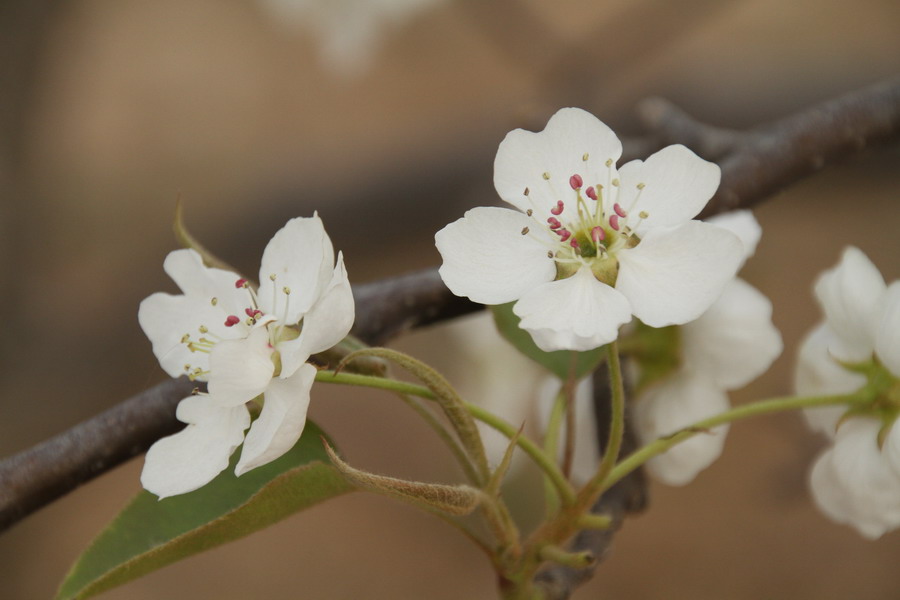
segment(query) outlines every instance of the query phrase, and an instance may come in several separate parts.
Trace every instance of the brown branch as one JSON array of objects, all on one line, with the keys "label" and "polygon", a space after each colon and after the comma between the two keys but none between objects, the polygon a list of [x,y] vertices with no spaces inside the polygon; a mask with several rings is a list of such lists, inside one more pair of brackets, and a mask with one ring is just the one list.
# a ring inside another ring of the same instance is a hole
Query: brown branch
[{"label": "brown branch", "polygon": [[[893,80],[820,104],[774,124],[742,133],[717,129],[701,124],[662,101],[643,105],[644,116],[650,127],[652,135],[626,144],[626,152],[633,155],[635,147],[648,152],[664,143],[683,142],[707,157],[714,156],[723,169],[722,186],[705,211],[704,216],[755,204],[777,190],[872,143],[900,136],[900,80]],[[146,450],[153,441],[176,430],[180,426],[174,416],[174,407],[191,387],[187,382],[169,381],[150,389],[61,434],[26,451],[0,461],[0,530],[9,527],[20,519],[99,474]],[[368,343],[382,343],[408,330],[477,310],[480,306],[453,296],[443,285],[435,269],[356,287],[357,319],[355,334]],[[600,535],[596,555],[602,555],[611,534]],[[600,501],[622,504],[612,490]],[[630,490],[623,498],[635,497]]]}]

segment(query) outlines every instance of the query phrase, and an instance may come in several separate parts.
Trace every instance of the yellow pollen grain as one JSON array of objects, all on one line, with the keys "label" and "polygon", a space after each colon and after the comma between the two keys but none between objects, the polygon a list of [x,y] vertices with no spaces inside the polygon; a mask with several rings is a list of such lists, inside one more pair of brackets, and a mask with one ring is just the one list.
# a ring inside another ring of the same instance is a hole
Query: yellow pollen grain
[{"label": "yellow pollen grain", "polygon": [[211,300],[211,304],[212,306],[216,306],[218,302],[218,299],[215,297],[214,296]]},{"label": "yellow pollen grain", "polygon": [[530,193],[530,191],[528,187],[526,187],[523,192],[525,196],[528,196]]},{"label": "yellow pollen grain", "polygon": [[544,180],[548,180],[550,179],[550,175],[548,172],[544,172],[542,175],[542,176]]},{"label": "yellow pollen grain", "polygon": [[523,235],[527,235],[529,233],[529,229],[526,225],[521,231],[522,236]]},{"label": "yellow pollen grain", "polygon": [[610,167],[611,167],[613,163],[612,159],[607,159],[606,163],[605,161],[605,166]]},{"label": "yellow pollen grain", "polygon": [[199,328],[199,332],[202,334],[204,334],[208,332],[208,328],[206,326],[202,325]]},{"label": "yellow pollen grain", "polygon": [[269,275],[269,279],[274,282],[276,280],[277,276],[278,275],[274,274],[275,273]]},{"label": "yellow pollen grain", "polygon": [[649,214],[645,211],[641,211],[639,212],[639,216],[641,219],[645,219],[649,217]]},{"label": "yellow pollen grain", "polygon": [[619,185],[619,180],[616,178],[611,181],[612,185],[618,187]]},{"label": "yellow pollen grain", "polygon": [[289,295],[291,294],[291,290],[289,287],[285,286],[282,290],[284,294]]},{"label": "yellow pollen grain", "polygon": [[582,157],[582,159],[585,163],[589,158],[589,154],[588,153],[584,153]]},{"label": "yellow pollen grain", "polygon": [[645,184],[644,183],[640,183],[636,185],[637,189],[642,190],[645,188]]}]

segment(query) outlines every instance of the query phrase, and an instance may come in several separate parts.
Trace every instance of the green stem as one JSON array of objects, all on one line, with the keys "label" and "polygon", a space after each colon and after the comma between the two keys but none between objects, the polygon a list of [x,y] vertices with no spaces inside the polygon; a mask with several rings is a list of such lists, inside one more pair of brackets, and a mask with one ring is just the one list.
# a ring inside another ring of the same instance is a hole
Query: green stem
[{"label": "green stem", "polygon": [[743,405],[695,423],[663,438],[658,439],[640,448],[616,465],[602,483],[602,491],[607,489],[652,458],[666,451],[672,447],[700,433],[705,433],[717,426],[756,416],[806,408],[811,408],[852,403],[865,400],[858,394],[842,395],[802,397],[787,396],[774,398]]},{"label": "green stem", "polygon": [[613,470],[620,453],[624,432],[625,393],[617,342],[613,341],[607,345],[611,396],[611,408],[610,431],[606,447],[600,464],[596,473],[584,490],[593,491],[603,486],[605,481]]},{"label": "green stem", "polygon": [[[323,370],[317,373],[316,380],[323,383],[334,383],[388,390],[432,400],[436,399],[434,394],[425,386],[389,379],[358,374]],[[517,445],[539,466],[555,485],[565,503],[572,504],[575,500],[575,491],[552,460],[533,442],[524,436],[518,436]],[[513,439],[519,431],[507,422],[482,408],[470,403],[465,403],[466,408],[472,416],[500,432],[509,439]]]},{"label": "green stem", "polygon": [[[553,404],[544,438],[543,445],[544,453],[548,456],[552,457],[558,455],[559,439],[563,418],[567,400],[563,387],[557,394]],[[558,509],[558,495],[555,484],[545,475],[544,480],[546,511],[548,516],[555,514]]]}]

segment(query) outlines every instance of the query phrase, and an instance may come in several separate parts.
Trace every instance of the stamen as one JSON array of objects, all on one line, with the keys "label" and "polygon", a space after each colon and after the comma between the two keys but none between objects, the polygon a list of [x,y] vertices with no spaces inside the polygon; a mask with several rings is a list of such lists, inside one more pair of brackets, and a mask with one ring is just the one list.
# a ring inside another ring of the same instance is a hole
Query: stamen
[{"label": "stamen", "polygon": [[550,179],[550,175],[548,172],[544,172],[543,171],[542,176],[544,180],[548,180]]},{"label": "stamen", "polygon": [[554,255],[553,252],[554,251],[548,251],[547,254],[548,258],[552,259]]},{"label": "stamen", "polygon": [[645,187],[645,183],[640,183],[636,186],[638,190],[643,190]]},{"label": "stamen", "polygon": [[564,228],[560,229],[555,232],[560,235],[562,243],[563,242],[564,242],[570,238],[572,233],[568,230]]},{"label": "stamen", "polygon": [[187,333],[183,335],[180,341],[180,343],[188,343],[190,340],[190,334]]},{"label": "stamen", "polygon": [[644,211],[640,211],[639,214],[639,218],[643,220],[644,219],[648,218],[649,216],[648,212]]},{"label": "stamen", "polygon": [[582,157],[582,159],[585,163],[589,158],[589,154],[588,153],[584,153]]},{"label": "stamen", "polygon": [[577,240],[573,238],[570,242],[570,246],[573,248],[577,249],[579,248],[579,244]]},{"label": "stamen", "polygon": [[250,317],[254,319],[257,319],[263,315],[262,311],[261,311],[257,309],[250,308],[246,308],[245,313]]},{"label": "stamen", "polygon": [[247,279],[243,278],[239,278],[235,283],[235,288],[239,289],[242,288],[246,288],[248,287],[248,283]]},{"label": "stamen", "polygon": [[590,186],[586,189],[585,193],[587,197],[595,201],[599,200],[598,199],[598,196],[596,188],[594,186]]},{"label": "stamen", "polygon": [[549,217],[547,220],[548,224],[549,223],[551,230],[555,230],[559,229],[562,225],[560,221],[554,217]]},{"label": "stamen", "polygon": [[531,217],[533,214],[533,210],[531,209],[527,209],[526,211],[526,215],[529,217]]},{"label": "stamen", "polygon": [[288,287],[286,286],[282,288],[282,290],[284,294],[289,295],[291,294],[291,289]]},{"label": "stamen", "polygon": [[573,190],[579,190],[583,185],[583,180],[581,176],[577,174],[573,174],[569,179],[569,183]]},{"label": "stamen", "polygon": [[559,215],[563,212],[564,208],[564,204],[563,201],[559,200],[554,208],[553,208],[549,211],[554,215]]},{"label": "stamen", "polygon": [[611,180],[612,185],[618,187],[620,183],[618,178],[616,178]]},{"label": "stamen", "polygon": [[619,218],[618,214],[615,214],[610,216],[609,221],[611,228],[616,231],[619,231]]},{"label": "stamen", "polygon": [[231,327],[235,325],[240,322],[240,320],[237,316],[233,315],[229,315],[226,319],[224,323],[226,327]]},{"label": "stamen", "polygon": [[529,229],[526,225],[521,231],[521,235],[526,235],[529,233]]},{"label": "stamen", "polygon": [[529,196],[530,192],[529,188],[527,187],[526,187],[523,192],[525,196]]},{"label": "stamen", "polygon": [[598,244],[604,240],[606,236],[604,229],[600,226],[595,226],[591,231],[591,238],[595,244]]},{"label": "stamen", "polygon": [[615,213],[621,218],[625,218],[627,215],[626,211],[617,203],[615,203],[613,208],[614,208]]},{"label": "stamen", "polygon": [[214,298],[211,298],[211,304],[212,306],[216,306],[218,302],[218,300],[216,297],[212,297]]},{"label": "stamen", "polygon": [[194,387],[191,392],[191,395],[194,396],[200,395],[200,391],[198,387]]},{"label": "stamen", "polygon": [[605,162],[605,166],[607,167],[611,167],[613,163],[613,160],[611,159],[607,159]]}]

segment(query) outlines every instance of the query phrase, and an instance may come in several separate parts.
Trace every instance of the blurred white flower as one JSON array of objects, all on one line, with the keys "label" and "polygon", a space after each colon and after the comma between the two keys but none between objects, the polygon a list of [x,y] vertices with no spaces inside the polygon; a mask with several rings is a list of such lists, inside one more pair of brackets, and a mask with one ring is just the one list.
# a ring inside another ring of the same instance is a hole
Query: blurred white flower
[{"label": "blurred white flower", "polygon": [[[177,410],[178,419],[188,424],[185,430],[157,441],[147,453],[142,478],[144,487],[161,498],[199,489],[227,467],[231,453],[243,442],[242,454],[235,471],[237,475],[277,459],[297,442],[305,425],[310,390],[317,369],[306,362],[310,355],[332,347],[347,335],[354,319],[354,304],[341,253],[335,262],[333,246],[317,216],[292,219],[272,238],[263,254],[258,292],[235,273],[205,266],[197,251],[180,250],[169,253],[163,267],[183,292],[180,296],[157,292],[140,303],[139,320],[163,369],[174,378],[183,375],[208,383],[208,392],[183,399]],[[245,437],[243,431],[251,424],[247,403],[262,396],[263,409]]]},{"label": "blurred white flower", "polygon": [[643,161],[633,161],[616,170],[622,151],[621,143],[610,129],[592,115],[580,109],[563,108],[554,115],[542,132],[511,131],[500,145],[494,164],[494,184],[501,198],[519,210],[490,207],[477,207],[436,233],[436,245],[444,260],[439,274],[453,293],[490,306],[515,301],[514,311],[541,350],[590,350],[617,339],[619,327],[635,316],[654,328],[685,323],[700,317],[721,294],[742,261],[742,245],[733,233],[713,224],[692,220],[716,191],[721,176],[718,166],[703,160],[683,146],[669,146]]},{"label": "blurred white flower", "polygon": [[383,39],[390,31],[398,28],[422,12],[442,2],[444,0],[261,0],[263,7],[275,21],[284,26],[306,29],[318,39],[322,59],[326,66],[344,76],[358,75],[370,65]]},{"label": "blurred white flower", "polygon": [[[900,407],[900,280],[887,286],[878,270],[860,250],[848,246],[836,267],[822,274],[816,284],[815,291],[826,319],[808,335],[800,350],[795,382],[798,394],[811,396],[852,393],[867,385],[875,396],[870,407],[857,407],[850,413],[842,406],[805,411],[810,427],[828,435],[834,443],[819,456],[809,477],[814,498],[823,512],[835,521],[853,526],[865,537],[873,539],[900,526],[900,429],[895,421]],[[877,381],[864,375],[863,370],[873,374]],[[859,364],[868,367],[860,371]]]},{"label": "blurred white flower", "polygon": [[[640,441],[645,444],[700,420],[728,410],[730,406],[726,391],[740,388],[765,372],[782,351],[782,339],[771,321],[772,303],[755,288],[741,279],[735,279],[728,284],[721,296],[702,316],[672,332],[678,342],[680,362],[674,371],[651,384],[636,397],[633,414],[635,429]],[[658,479],[669,485],[685,485],[720,456],[728,428],[726,424],[681,443],[647,462],[648,470]],[[758,223],[749,211],[738,211],[709,220],[732,231],[743,241],[745,260],[753,254],[761,233]]]}]

